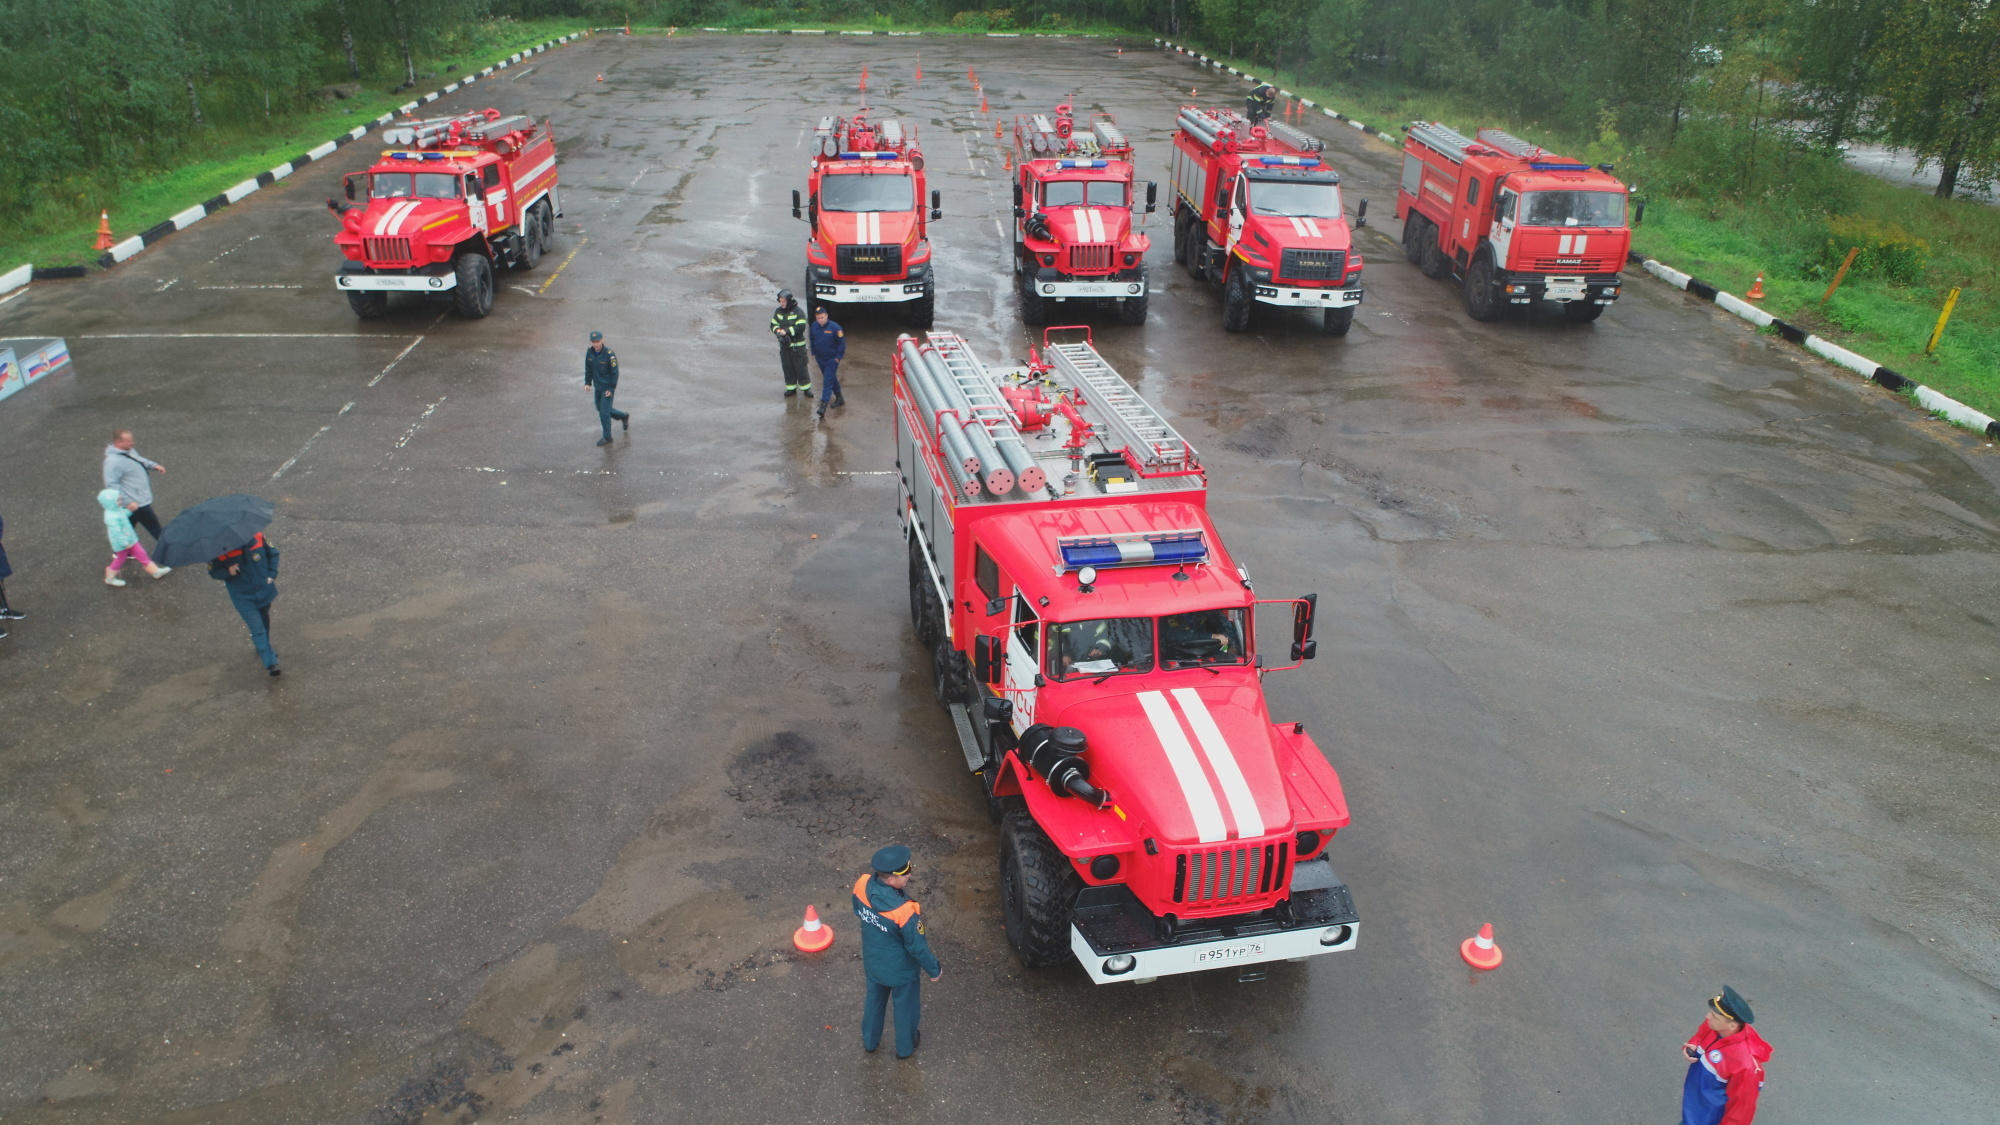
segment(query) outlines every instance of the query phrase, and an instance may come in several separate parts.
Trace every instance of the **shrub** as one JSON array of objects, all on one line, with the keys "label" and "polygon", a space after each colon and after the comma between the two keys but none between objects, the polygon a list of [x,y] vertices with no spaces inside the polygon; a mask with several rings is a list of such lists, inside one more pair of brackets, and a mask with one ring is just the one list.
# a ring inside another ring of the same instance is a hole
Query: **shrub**
[{"label": "shrub", "polygon": [[1813,274],[1828,277],[1838,269],[1851,248],[1860,248],[1850,275],[1875,276],[1899,285],[1912,285],[1920,280],[1930,258],[1930,246],[1927,240],[1913,235],[1898,225],[1852,215],[1834,217],[1828,220],[1818,259],[1811,263]]}]

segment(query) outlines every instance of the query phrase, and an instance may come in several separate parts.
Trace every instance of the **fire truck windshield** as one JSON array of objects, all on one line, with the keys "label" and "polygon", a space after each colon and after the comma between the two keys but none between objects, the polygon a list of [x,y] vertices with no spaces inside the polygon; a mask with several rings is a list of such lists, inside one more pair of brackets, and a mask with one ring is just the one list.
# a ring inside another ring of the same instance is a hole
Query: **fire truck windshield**
[{"label": "fire truck windshield", "polygon": [[903,212],[911,210],[916,204],[912,176],[901,174],[850,173],[825,175],[821,180],[819,196],[819,209],[829,212]]},{"label": "fire truck windshield", "polygon": [[1138,617],[1091,620],[1049,624],[1046,672],[1057,679],[1064,679],[1150,671],[1154,664],[1152,618]]},{"label": "fire truck windshield", "polygon": [[1526,193],[1523,198],[1520,221],[1523,225],[1541,227],[1550,226],[1621,227],[1625,225],[1625,193],[1601,191],[1540,191]]},{"label": "fire truck windshield", "polygon": [[1223,609],[1164,616],[1159,621],[1159,643],[1162,666],[1169,669],[1202,665],[1247,663],[1248,655],[1243,642],[1245,611],[1241,609]]},{"label": "fire truck windshield", "polygon": [[370,198],[383,199],[427,198],[436,199],[455,199],[459,193],[459,177],[452,173],[396,173],[373,173]]},{"label": "fire truck windshield", "polygon": [[1127,206],[1127,185],[1121,181],[1050,181],[1043,185],[1043,207],[1082,206],[1123,208]]},{"label": "fire truck windshield", "polygon": [[1250,190],[1250,201],[1253,214],[1260,216],[1338,219],[1342,217],[1341,199],[1338,186],[1333,184],[1288,181],[1284,182],[1253,180]]}]

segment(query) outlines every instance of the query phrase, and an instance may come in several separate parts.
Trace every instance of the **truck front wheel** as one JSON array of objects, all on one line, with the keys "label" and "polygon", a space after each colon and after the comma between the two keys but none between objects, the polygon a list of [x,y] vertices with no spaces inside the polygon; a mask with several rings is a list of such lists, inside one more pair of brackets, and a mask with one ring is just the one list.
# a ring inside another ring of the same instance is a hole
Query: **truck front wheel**
[{"label": "truck front wheel", "polygon": [[491,263],[483,254],[468,251],[458,255],[454,262],[457,285],[453,291],[455,304],[461,315],[469,319],[483,318],[491,312],[493,297],[493,271]]},{"label": "truck front wheel", "polygon": [[388,306],[388,294],[383,291],[371,291],[347,290],[346,297],[351,309],[357,317],[365,319],[379,318],[386,314]]},{"label": "truck front wheel", "polygon": [[1241,267],[1232,268],[1229,279],[1224,288],[1223,303],[1223,327],[1230,332],[1244,332],[1249,326],[1253,301],[1245,270]]},{"label": "truck front wheel", "polygon": [[935,315],[935,282],[927,282],[922,296],[916,301],[910,304],[907,318],[909,327],[922,331],[928,331],[933,327]]},{"label": "truck front wheel", "polygon": [[[1121,323],[1129,325],[1140,325],[1145,323],[1148,314],[1149,290],[1136,297],[1125,298],[1119,306],[1119,318]],[[1147,283],[1146,273],[1142,270],[1139,275],[1143,285]]]},{"label": "truck front wheel", "polygon": [[1344,336],[1349,332],[1353,322],[1355,313],[1355,306],[1325,309],[1323,316],[1323,330],[1327,335]]},{"label": "truck front wheel", "polygon": [[1464,306],[1469,316],[1476,321],[1491,321],[1498,315],[1499,307],[1493,273],[1493,264],[1490,255],[1482,253],[1475,258],[1467,272],[1464,282],[1463,297]]},{"label": "truck front wheel", "polygon": [[1024,809],[1009,811],[1002,821],[1001,890],[1004,928],[1009,944],[1025,968],[1044,969],[1059,966],[1071,955],[1069,932],[1075,899],[1082,883],[1068,859],[1058,850]]},{"label": "truck front wheel", "polygon": [[1023,272],[1020,290],[1020,306],[1023,323],[1030,326],[1039,326],[1045,323],[1047,317],[1046,302],[1038,290],[1034,273]]}]

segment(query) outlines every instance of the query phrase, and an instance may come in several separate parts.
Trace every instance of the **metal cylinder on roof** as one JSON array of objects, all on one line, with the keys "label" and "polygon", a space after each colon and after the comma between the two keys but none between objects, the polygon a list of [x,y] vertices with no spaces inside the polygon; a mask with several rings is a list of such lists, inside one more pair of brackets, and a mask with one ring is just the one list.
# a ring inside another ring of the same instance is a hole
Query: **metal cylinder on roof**
[{"label": "metal cylinder on roof", "polygon": [[1014,474],[1015,485],[1025,493],[1033,494],[1042,490],[1046,483],[1046,475],[1019,439],[1010,436],[996,439],[996,446],[1004,462]]},{"label": "metal cylinder on roof", "polygon": [[964,428],[968,446],[979,461],[978,472],[988,491],[997,496],[1012,490],[1015,479],[1013,470],[1007,466],[986,426],[977,420],[971,405],[948,368],[932,347],[918,348],[917,359],[926,366],[931,377],[943,390],[945,397],[967,422]]},{"label": "metal cylinder on roof", "polygon": [[1213,145],[1216,138],[1217,126],[1211,120],[1191,109],[1184,109],[1179,113],[1178,123],[1205,145]]},{"label": "metal cylinder on roof", "polygon": [[924,363],[914,341],[906,336],[901,345],[905,381],[917,403],[927,425],[934,428],[938,434],[942,455],[955,480],[968,497],[976,496],[983,487],[982,461],[967,439],[959,421],[965,414],[936,384],[928,365]]}]

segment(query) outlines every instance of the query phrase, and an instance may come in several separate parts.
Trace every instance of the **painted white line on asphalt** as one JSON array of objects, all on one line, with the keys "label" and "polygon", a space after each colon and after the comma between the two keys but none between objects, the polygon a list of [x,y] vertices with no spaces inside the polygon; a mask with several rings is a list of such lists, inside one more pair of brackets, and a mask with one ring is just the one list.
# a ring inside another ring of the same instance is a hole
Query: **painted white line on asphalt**
[{"label": "painted white line on asphalt", "polygon": [[158,339],[181,338],[227,339],[264,338],[279,339],[312,338],[367,339],[394,339],[403,337],[398,336],[345,333],[125,333],[121,334],[83,334],[78,338],[93,339]]},{"label": "painted white line on asphalt", "polygon": [[448,396],[441,396],[439,400],[433,403],[415,420],[402,437],[398,440],[384,459],[384,463],[393,458],[396,451],[403,449],[414,437],[421,426],[438,408]]},{"label": "painted white line on asphalt", "polygon": [[373,379],[367,385],[371,387],[375,386],[417,346],[427,337],[421,335],[404,349],[396,355],[384,369]]},{"label": "painted white line on asphalt", "polygon": [[836,470],[833,475],[848,476],[893,476],[898,474],[893,470],[869,471],[840,471]]},{"label": "painted white line on asphalt", "polygon": [[22,287],[16,291],[4,297],[0,297],[0,304],[4,304],[27,294],[30,290],[26,287]]},{"label": "painted white line on asphalt", "polygon": [[177,278],[173,278],[165,281],[155,289],[155,292],[163,292],[173,287],[181,279]]},{"label": "painted white line on asphalt", "polygon": [[201,290],[213,290],[217,291],[232,290],[301,290],[306,287],[302,285],[262,284],[254,284],[252,285],[237,285],[197,286]]},{"label": "painted white line on asphalt", "polygon": [[[275,471],[270,479],[275,481],[296,464],[301,457],[309,450],[314,442],[332,428],[332,421],[318,430],[293,457],[289,459]],[[341,410],[336,413],[336,419],[350,410],[355,406],[355,402],[350,401]]]}]

